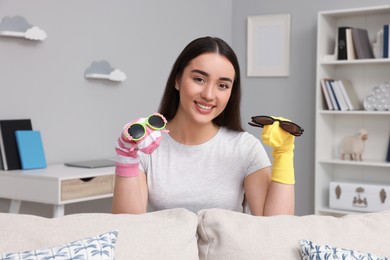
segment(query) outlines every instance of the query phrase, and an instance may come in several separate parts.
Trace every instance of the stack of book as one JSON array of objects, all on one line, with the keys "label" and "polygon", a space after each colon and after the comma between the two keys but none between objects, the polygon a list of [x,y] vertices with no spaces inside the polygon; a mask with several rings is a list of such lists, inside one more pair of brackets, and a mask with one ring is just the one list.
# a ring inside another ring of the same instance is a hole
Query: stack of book
[{"label": "stack of book", "polygon": [[368,33],[366,29],[359,28],[353,27],[343,26],[338,28],[337,45],[337,56],[338,60],[368,59],[375,58],[374,55],[372,46],[369,37]]},{"label": "stack of book", "polygon": [[[376,38],[373,43],[370,40],[369,35],[367,30],[360,28],[345,26],[338,27],[337,44],[337,59],[340,60],[368,59],[377,58],[390,58],[390,41],[389,24],[384,24],[382,28],[377,32]],[[375,49],[375,54],[374,51],[374,47]]]},{"label": "stack of book", "polygon": [[347,80],[323,79],[322,78],[320,83],[322,91],[326,106],[326,109],[331,110],[349,111],[352,110],[362,110],[362,101],[358,97],[351,83]]},{"label": "stack of book", "polygon": [[14,120],[0,120],[0,170],[32,169],[41,168],[46,168],[46,161],[40,131],[33,131],[31,121],[30,119],[16,119]]}]

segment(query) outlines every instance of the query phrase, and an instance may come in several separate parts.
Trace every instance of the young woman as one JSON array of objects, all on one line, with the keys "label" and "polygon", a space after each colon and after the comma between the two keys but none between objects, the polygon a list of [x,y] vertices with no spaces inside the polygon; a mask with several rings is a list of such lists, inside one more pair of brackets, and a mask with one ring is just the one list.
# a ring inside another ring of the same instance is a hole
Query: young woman
[{"label": "young woman", "polygon": [[[280,162],[271,178],[271,165],[262,143],[252,135],[244,131],[241,125],[240,110],[241,89],[240,82],[240,68],[235,54],[228,44],[219,38],[203,37],[194,40],[186,46],[177,59],[169,76],[159,109],[159,113],[147,118],[138,119],[130,123],[118,139],[116,150],[118,155],[113,203],[113,213],[141,213],[172,208],[185,208],[194,212],[208,208],[221,208],[242,212],[244,197],[252,215],[294,214],[294,178],[293,159],[294,137],[280,129],[277,121],[272,125],[265,126],[263,132],[263,141],[274,147],[274,161]],[[138,140],[130,135],[133,130],[143,132]],[[162,123],[160,114],[164,115],[167,121]],[[154,126],[153,120],[159,121]],[[168,131],[161,130],[164,126]]]}]

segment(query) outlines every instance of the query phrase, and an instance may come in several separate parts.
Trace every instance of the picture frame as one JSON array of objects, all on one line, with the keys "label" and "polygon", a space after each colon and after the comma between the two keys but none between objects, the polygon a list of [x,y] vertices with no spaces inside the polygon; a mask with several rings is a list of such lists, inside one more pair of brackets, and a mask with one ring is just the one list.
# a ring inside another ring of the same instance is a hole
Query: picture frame
[{"label": "picture frame", "polygon": [[290,14],[276,14],[272,15],[248,16],[247,21],[247,77],[285,77],[289,76],[290,37]]}]

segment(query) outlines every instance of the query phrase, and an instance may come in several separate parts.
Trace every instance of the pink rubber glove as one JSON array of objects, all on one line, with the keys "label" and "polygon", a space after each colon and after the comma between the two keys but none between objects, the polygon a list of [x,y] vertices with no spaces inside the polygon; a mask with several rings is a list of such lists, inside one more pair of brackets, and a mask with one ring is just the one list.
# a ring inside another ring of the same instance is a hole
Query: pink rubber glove
[{"label": "pink rubber glove", "polygon": [[142,124],[148,118],[139,118],[125,125],[121,134],[118,138],[116,144],[115,149],[117,154],[116,167],[115,174],[119,176],[126,177],[134,177],[138,176],[139,172],[139,163],[140,159],[138,153],[140,151],[146,154],[151,154],[159,146],[161,139],[161,131],[165,132],[168,130],[154,130],[145,125],[146,135],[140,140],[135,141],[127,139],[127,130],[129,126],[137,122]]}]

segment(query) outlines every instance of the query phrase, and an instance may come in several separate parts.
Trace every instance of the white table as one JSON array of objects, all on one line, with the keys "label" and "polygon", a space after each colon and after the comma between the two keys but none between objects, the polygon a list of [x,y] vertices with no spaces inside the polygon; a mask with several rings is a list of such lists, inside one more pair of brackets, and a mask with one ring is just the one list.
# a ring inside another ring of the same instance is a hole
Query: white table
[{"label": "white table", "polygon": [[53,204],[53,217],[64,216],[64,208],[65,204],[94,200],[103,198],[112,197],[115,179],[114,171],[115,167],[106,167],[91,169],[66,166],[62,164],[50,165],[44,169],[0,171],[0,198],[5,198],[11,200],[9,211],[11,213],[19,213],[22,201],[28,201],[49,204]]}]

